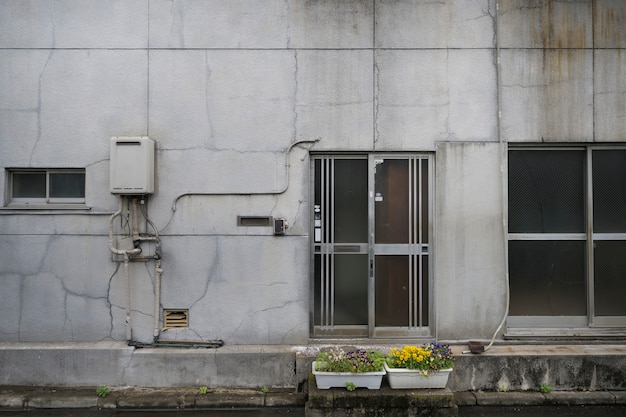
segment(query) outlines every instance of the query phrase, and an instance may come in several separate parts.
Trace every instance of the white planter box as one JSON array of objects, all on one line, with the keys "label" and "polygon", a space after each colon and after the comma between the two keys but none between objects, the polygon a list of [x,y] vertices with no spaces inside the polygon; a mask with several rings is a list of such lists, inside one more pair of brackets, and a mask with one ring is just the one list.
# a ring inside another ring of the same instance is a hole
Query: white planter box
[{"label": "white planter box", "polygon": [[428,371],[428,376],[425,376],[422,371],[406,369],[407,368],[391,368],[384,364],[390,386],[394,389],[416,389],[423,388],[428,389],[445,388],[450,374],[452,370],[451,368],[437,371]]},{"label": "white planter box", "polygon": [[327,372],[317,371],[315,368],[315,360],[312,365],[312,371],[315,377],[318,389],[328,389],[332,387],[337,387],[346,388],[346,383],[351,382],[358,388],[362,387],[370,389],[379,389],[381,385],[382,379],[385,374],[385,370],[378,372],[357,373],[341,372]]}]

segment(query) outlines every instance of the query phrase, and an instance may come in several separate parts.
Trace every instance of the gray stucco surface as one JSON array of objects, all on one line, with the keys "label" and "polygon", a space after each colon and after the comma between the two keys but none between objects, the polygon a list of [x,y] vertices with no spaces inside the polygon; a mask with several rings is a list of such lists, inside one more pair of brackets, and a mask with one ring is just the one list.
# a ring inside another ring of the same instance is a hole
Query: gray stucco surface
[{"label": "gray stucco surface", "polygon": [[[163,267],[161,308],[189,309],[190,328],[162,332],[162,339],[222,339],[233,345],[307,345],[310,333],[311,287],[310,224],[311,152],[425,152],[435,156],[433,293],[431,335],[442,340],[490,339],[504,313],[506,292],[503,224],[504,154],[508,143],[566,143],[623,142],[626,131],[625,31],[626,7],[621,0],[544,2],[528,9],[521,0],[363,1],[238,0],[229,2],[180,0],[84,1],[5,0],[0,5],[0,168],[85,168],[87,211],[0,210],[0,342],[124,342],[126,291],[120,262],[113,262],[108,246],[108,218],[117,209],[117,199],[109,191],[109,141],[112,136],[148,136],[156,142],[156,191],[148,200],[148,211],[162,238]],[[155,274],[152,262],[130,264],[132,337],[147,344],[153,337]],[[285,236],[274,236],[270,227],[237,227],[237,215],[284,217],[290,225]],[[7,174],[0,178],[0,195],[8,202]]]}]

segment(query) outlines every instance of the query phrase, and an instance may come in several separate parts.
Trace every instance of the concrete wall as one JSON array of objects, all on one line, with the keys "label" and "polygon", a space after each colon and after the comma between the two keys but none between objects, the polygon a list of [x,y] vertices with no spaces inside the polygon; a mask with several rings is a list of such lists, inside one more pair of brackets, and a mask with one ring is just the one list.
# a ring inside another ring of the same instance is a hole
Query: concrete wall
[{"label": "concrete wall", "polygon": [[[522,0],[427,1],[249,0],[218,1],[122,0],[100,1],[4,0],[0,6],[0,167],[85,167],[88,212],[28,212],[0,209],[0,342],[125,340],[125,289],[122,270],[111,258],[107,245],[108,219],[118,203],[108,190],[110,136],[148,135],[157,142],[157,190],[149,200],[149,214],[163,236],[163,308],[190,308],[190,329],[165,331],[163,339],[223,339],[229,344],[307,344],[309,333],[309,151],[434,151],[436,164],[434,302],[434,334],[443,339],[489,338],[503,315],[505,290],[502,224],[502,142],[623,142],[626,131],[626,53],[626,7],[621,0],[538,2],[531,8]],[[152,341],[155,281],[151,263],[131,265],[133,339]],[[236,215],[285,216],[290,226],[286,236],[274,237],[270,228],[236,227]],[[317,138],[321,141],[299,145],[288,151],[292,142]],[[6,193],[6,178],[0,178],[0,197]]]}]

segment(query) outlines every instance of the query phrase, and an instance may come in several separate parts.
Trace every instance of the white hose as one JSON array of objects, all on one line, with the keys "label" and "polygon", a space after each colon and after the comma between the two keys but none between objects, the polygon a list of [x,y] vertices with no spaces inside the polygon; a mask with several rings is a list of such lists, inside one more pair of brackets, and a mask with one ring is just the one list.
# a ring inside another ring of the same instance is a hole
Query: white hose
[{"label": "white hose", "polygon": [[499,9],[499,1],[496,1],[495,25],[496,61],[497,95],[497,129],[499,142],[502,195],[501,199],[502,221],[502,229],[504,248],[504,266],[505,270],[504,274],[505,280],[505,308],[502,319],[494,333],[489,344],[485,347],[484,351],[489,350],[492,346],[498,333],[500,332],[506,322],[510,305],[509,273],[508,272],[508,246],[507,219],[508,215],[506,202],[507,194],[506,156],[507,148],[502,136],[501,113],[501,85],[500,62],[499,31],[498,19]]},{"label": "white hose", "polygon": [[126,337],[128,341],[132,340],[131,314],[131,297],[130,293],[131,289],[129,271],[129,258],[128,253],[124,252],[124,267],[126,286]]}]

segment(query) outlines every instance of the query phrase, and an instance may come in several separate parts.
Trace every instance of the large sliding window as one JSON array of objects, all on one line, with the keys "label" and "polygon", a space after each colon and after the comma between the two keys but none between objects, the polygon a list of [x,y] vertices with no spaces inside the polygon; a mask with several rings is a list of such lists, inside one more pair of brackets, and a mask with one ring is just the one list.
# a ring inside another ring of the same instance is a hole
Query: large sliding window
[{"label": "large sliding window", "polygon": [[509,150],[509,265],[511,300],[509,314],[509,327],[585,327],[626,326],[626,220],[626,148],[577,147],[573,148],[532,149],[522,148]]}]

